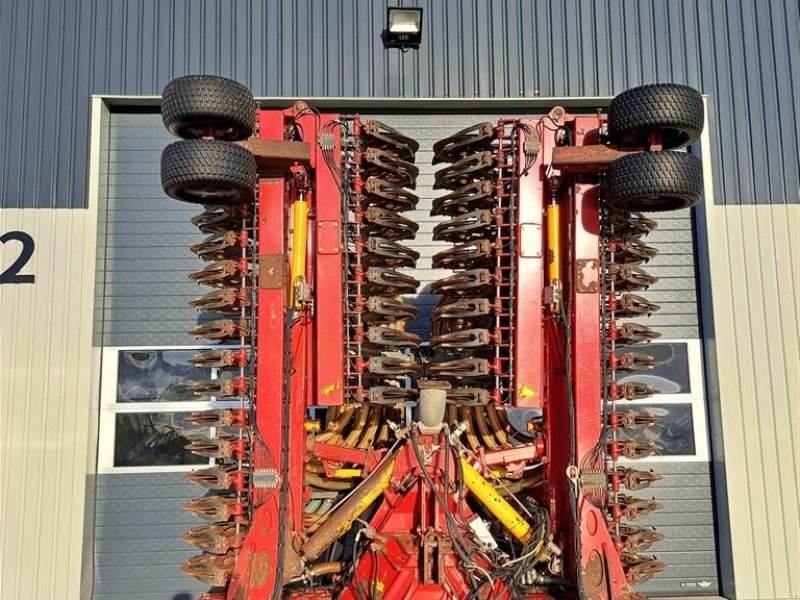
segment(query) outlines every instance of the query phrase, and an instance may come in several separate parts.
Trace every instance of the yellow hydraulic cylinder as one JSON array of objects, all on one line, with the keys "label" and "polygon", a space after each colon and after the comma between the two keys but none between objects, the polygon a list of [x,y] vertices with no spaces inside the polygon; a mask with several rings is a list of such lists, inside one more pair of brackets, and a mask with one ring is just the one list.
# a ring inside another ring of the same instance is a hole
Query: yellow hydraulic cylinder
[{"label": "yellow hydraulic cylinder", "polygon": [[546,207],[547,247],[547,275],[548,285],[550,289],[550,299],[549,304],[552,310],[557,311],[560,309],[562,287],[561,276],[561,254],[562,250],[561,235],[561,222],[560,207],[558,203],[554,201]]},{"label": "yellow hydraulic cylinder", "polygon": [[379,466],[364,480],[359,484],[342,504],[335,511],[331,513],[318,529],[311,535],[302,547],[303,557],[308,561],[316,560],[334,541],[345,535],[357,518],[387,489],[391,482],[397,456],[392,456]]},{"label": "yellow hydraulic cylinder", "polygon": [[523,544],[528,544],[532,535],[530,526],[525,520],[495,489],[488,481],[481,476],[478,472],[465,458],[461,457],[460,461],[466,486],[485,507]]},{"label": "yellow hydraulic cylinder", "polygon": [[548,279],[548,282],[551,286],[560,281],[561,273],[561,238],[560,215],[560,207],[558,203],[554,202],[548,205],[546,210],[547,230]]},{"label": "yellow hydraulic cylinder", "polygon": [[306,262],[308,235],[308,222],[309,206],[305,199],[304,194],[300,193],[297,199],[293,204],[293,224],[292,247],[291,276],[293,296],[292,303],[297,308],[302,301],[302,288],[305,282],[306,270]]}]

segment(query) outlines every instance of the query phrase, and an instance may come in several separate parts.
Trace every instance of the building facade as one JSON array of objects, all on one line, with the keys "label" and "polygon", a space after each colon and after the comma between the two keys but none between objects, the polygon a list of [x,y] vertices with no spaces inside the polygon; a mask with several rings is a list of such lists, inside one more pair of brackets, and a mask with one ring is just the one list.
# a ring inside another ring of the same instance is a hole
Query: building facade
[{"label": "building facade", "polygon": [[[187,220],[196,210],[164,198],[158,180],[158,155],[170,139],[159,123],[158,96],[168,80],[188,73],[230,76],[249,86],[265,106],[287,106],[297,97],[337,110],[373,115],[421,140],[424,146],[465,126],[502,115],[540,115],[556,104],[592,112],[625,88],[652,82],[688,83],[706,95],[707,125],[702,141],[690,150],[704,159],[706,199],[692,211],[664,215],[649,242],[662,252],[648,269],[662,280],[648,295],[665,309],[648,323],[665,333],[662,351],[678,358],[686,384],[660,408],[685,411],[689,445],[650,465],[667,476],[653,492],[668,507],[651,521],[669,537],[655,550],[671,567],[642,590],[652,594],[685,595],[715,593],[736,599],[786,599],[800,596],[800,365],[800,170],[797,133],[800,125],[800,11],[795,1],[661,0],[430,0],[423,3],[423,44],[411,52],[384,49],[385,0],[167,1],[30,0],[1,3],[0,109],[6,134],[0,142],[0,321],[1,499],[2,597],[191,600],[203,587],[176,572],[191,551],[177,539],[194,521],[179,505],[197,492],[182,479],[186,458],[169,449],[170,431],[181,432],[181,414],[198,407],[168,394],[160,377],[191,377],[181,367],[195,342],[184,332],[196,323],[185,302],[197,292],[184,278],[197,264],[186,247],[199,240]],[[137,443],[158,432],[162,453]],[[423,201],[430,196],[430,166],[420,177]],[[416,219],[430,229],[422,210]]]}]

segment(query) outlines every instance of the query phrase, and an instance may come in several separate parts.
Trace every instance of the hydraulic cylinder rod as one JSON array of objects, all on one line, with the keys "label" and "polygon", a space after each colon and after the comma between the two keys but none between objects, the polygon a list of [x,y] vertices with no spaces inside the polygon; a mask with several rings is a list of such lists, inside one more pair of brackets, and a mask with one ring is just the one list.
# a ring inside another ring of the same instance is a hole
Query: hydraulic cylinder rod
[{"label": "hydraulic cylinder rod", "polygon": [[292,287],[292,303],[297,309],[302,301],[302,290],[306,276],[306,265],[308,230],[308,223],[309,205],[305,199],[305,195],[302,191],[298,193],[297,199],[293,204],[293,224],[292,247],[291,275]]},{"label": "hydraulic cylinder rod", "polygon": [[561,223],[560,206],[556,201],[552,201],[546,208],[547,246],[547,284],[551,287],[553,295],[551,305],[554,311],[558,311],[560,307],[562,286],[561,277],[561,249],[562,245],[561,236]]},{"label": "hydraulic cylinder rod", "polygon": [[368,476],[339,508],[327,518],[317,531],[306,541],[302,548],[302,554],[306,560],[312,561],[318,558],[333,542],[341,537],[349,530],[353,523],[383,492],[390,484],[397,456],[392,456]]},{"label": "hydraulic cylinder rod", "polygon": [[531,528],[527,522],[494,488],[488,481],[481,476],[478,472],[465,458],[460,458],[465,483],[468,488],[475,496],[521,543],[526,544],[531,540]]}]

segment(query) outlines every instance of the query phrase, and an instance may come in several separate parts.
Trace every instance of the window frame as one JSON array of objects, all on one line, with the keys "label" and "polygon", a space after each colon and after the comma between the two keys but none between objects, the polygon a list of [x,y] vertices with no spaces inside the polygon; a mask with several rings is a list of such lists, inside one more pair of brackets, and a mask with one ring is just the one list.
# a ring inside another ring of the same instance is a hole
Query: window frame
[{"label": "window frame", "polygon": [[[617,408],[624,410],[627,406],[634,410],[637,406],[648,405],[691,404],[692,420],[695,448],[695,453],[691,455],[655,455],[642,459],[632,459],[620,458],[619,462],[632,467],[639,463],[677,463],[710,462],[710,451],[703,360],[702,340],[689,338],[660,338],[650,343],[655,344],[686,344],[690,392],[670,394],[657,394],[646,399],[628,401],[624,400],[616,402]],[[635,346],[637,352],[647,353],[648,343]]]},{"label": "window frame", "polygon": [[[208,346],[151,346],[113,346],[103,347],[102,351],[97,469],[97,474],[170,473],[188,472],[204,467],[205,463],[181,465],[118,466],[114,465],[116,436],[116,418],[119,414],[152,413],[189,413],[224,408],[238,408],[240,403],[236,401],[216,401],[148,402],[117,402],[120,353],[128,351],[142,350],[155,351],[176,351],[199,352],[206,350],[226,348],[220,345]],[[211,369],[213,380],[219,376],[221,369]],[[215,460],[209,457],[207,465],[211,466],[215,464]],[[212,427],[209,435],[215,435]]]}]

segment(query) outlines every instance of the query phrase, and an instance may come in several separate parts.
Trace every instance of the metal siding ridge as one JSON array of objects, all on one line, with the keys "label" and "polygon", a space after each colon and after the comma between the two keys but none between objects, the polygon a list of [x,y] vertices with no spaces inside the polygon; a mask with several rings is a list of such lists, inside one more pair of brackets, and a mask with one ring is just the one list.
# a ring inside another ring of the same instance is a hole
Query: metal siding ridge
[{"label": "metal siding ridge", "polygon": [[[800,563],[800,510],[798,506],[798,440],[800,419],[798,366],[800,359],[797,259],[800,247],[800,206],[716,206],[709,194],[705,203],[709,260],[713,304],[716,356],[720,374],[719,391],[728,488],[736,491],[728,503],[736,592],[742,598],[775,598],[799,593],[800,577],[792,565]],[[777,487],[770,482],[782,481]]]},{"label": "metal siding ridge", "polygon": [[[3,210],[3,225],[28,232],[36,239],[36,249],[24,272],[36,275],[36,283],[1,286],[0,295],[4,365],[0,396],[17,400],[3,403],[3,504],[16,518],[2,520],[4,556],[17,558],[4,564],[1,593],[9,598],[78,599],[82,552],[82,530],[86,469],[89,446],[87,432],[94,379],[91,344],[96,213],[92,211],[27,210]],[[40,567],[31,572],[25,565],[36,564]]]}]

